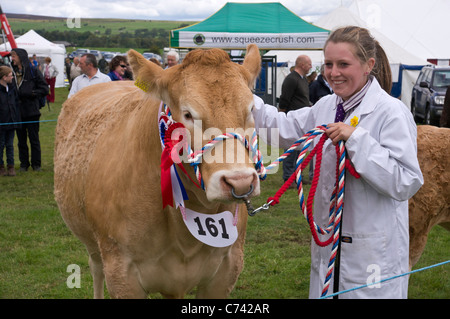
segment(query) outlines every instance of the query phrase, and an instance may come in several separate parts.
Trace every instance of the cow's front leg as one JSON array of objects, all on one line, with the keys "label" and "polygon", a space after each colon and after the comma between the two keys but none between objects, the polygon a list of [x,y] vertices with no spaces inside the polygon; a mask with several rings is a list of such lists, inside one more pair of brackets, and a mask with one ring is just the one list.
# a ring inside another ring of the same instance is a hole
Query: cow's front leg
[{"label": "cow's front leg", "polygon": [[[102,254],[106,286],[111,297],[115,299],[144,299],[148,297],[148,293],[143,288],[140,281],[139,271],[135,264],[128,258],[126,252],[118,248],[115,244],[109,243],[108,245],[102,245]],[[109,247],[104,250],[105,246]]]},{"label": "cow's front leg", "polygon": [[219,269],[216,273],[213,278],[212,278],[206,282],[201,283],[198,287],[196,298],[201,299],[223,299],[228,298],[235,285],[240,274],[243,268],[243,256],[242,252],[237,252],[237,254],[231,254],[224,259]]}]

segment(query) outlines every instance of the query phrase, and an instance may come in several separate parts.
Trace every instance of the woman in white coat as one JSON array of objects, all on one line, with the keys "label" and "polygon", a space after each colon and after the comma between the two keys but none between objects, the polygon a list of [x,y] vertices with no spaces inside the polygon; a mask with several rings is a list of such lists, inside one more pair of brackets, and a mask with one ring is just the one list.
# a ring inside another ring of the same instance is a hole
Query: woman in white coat
[{"label": "woman in white coat", "polygon": [[[328,221],[330,198],[335,182],[336,154],[334,145],[344,139],[348,158],[360,176],[359,180],[350,174],[346,173],[342,231],[339,281],[339,291],[350,289],[407,272],[409,266],[408,199],[416,193],[423,183],[423,177],[417,160],[416,125],[407,107],[402,102],[388,95],[392,84],[390,67],[383,49],[367,30],[359,27],[346,27],[333,31],[324,46],[325,66],[325,76],[335,93],[324,97],[313,106],[284,114],[255,96],[253,112],[256,128],[277,128],[279,132],[279,147],[288,148],[308,131],[319,125],[330,123],[326,132],[329,138],[325,143],[318,187],[314,204],[314,219],[319,226],[326,226]],[[340,295],[339,298],[407,298],[408,280],[406,276]],[[332,247],[320,247],[312,240],[311,257],[310,298],[319,298],[322,292]],[[335,118],[341,105],[344,111],[341,118]],[[328,293],[333,292],[333,277]],[[330,237],[318,235],[322,241]]]}]

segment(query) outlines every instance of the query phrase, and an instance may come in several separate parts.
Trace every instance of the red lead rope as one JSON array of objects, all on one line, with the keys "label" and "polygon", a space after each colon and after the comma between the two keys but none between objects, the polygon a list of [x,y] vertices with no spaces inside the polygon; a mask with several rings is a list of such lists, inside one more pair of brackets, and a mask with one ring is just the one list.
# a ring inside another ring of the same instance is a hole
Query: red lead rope
[{"label": "red lead rope", "polygon": [[[281,187],[273,197],[269,197],[267,201],[271,206],[278,204],[281,197],[295,180],[299,170],[303,171],[312,159],[315,154],[316,156],[316,161],[313,178],[307,200],[307,217],[314,240],[319,246],[323,247],[328,245],[334,240],[332,235],[327,241],[321,241],[318,237],[317,230],[315,226],[312,211],[313,203],[316,192],[319,179],[322,159],[322,152],[323,146],[328,137],[326,134],[323,134],[320,140],[304,161]],[[338,191],[339,167],[340,154],[338,145],[336,145],[337,160],[336,171],[336,184],[333,193],[334,200],[331,202],[336,202],[336,195]],[[345,167],[351,175],[356,178],[360,178],[360,176],[347,158],[345,161]],[[302,186],[301,182],[298,186],[299,190]],[[336,224],[341,221],[335,221]],[[332,207],[333,203],[330,204]]]}]

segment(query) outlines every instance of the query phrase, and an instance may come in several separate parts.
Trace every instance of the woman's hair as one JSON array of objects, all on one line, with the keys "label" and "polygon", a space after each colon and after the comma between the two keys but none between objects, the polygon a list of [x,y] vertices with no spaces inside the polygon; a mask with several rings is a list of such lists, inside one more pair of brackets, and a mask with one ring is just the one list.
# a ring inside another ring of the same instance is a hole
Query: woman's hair
[{"label": "woman's hair", "polygon": [[331,33],[326,42],[324,48],[326,47],[329,42],[338,43],[344,42],[354,45],[356,55],[362,63],[366,63],[371,58],[375,58],[375,64],[371,72],[371,73],[378,81],[383,89],[389,94],[392,87],[392,75],[389,62],[385,52],[377,40],[375,40],[367,29],[355,26],[346,26],[348,27],[343,27],[336,30]]},{"label": "woman's hair", "polygon": [[150,61],[158,65],[158,66],[162,67],[161,63],[157,60],[159,59],[154,58],[150,58],[149,61]]},{"label": "woman's hair", "polygon": [[117,67],[118,66],[122,63],[127,64],[127,60],[126,57],[118,55],[111,60],[109,67],[110,71],[114,71]]},{"label": "woman's hair", "polygon": [[5,76],[10,75],[8,74],[12,73],[12,69],[6,66],[0,66],[0,79],[1,79]]}]

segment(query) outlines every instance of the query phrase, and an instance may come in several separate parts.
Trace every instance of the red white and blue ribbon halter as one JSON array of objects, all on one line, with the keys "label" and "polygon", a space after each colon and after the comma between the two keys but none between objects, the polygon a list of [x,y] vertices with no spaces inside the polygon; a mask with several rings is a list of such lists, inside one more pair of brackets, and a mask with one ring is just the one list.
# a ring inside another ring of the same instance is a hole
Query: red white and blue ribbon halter
[{"label": "red white and blue ribbon halter", "polygon": [[[193,151],[187,141],[183,141],[181,138],[187,134],[175,134],[177,129],[187,130],[183,124],[173,120],[172,115],[167,105],[161,102],[158,121],[159,127],[160,138],[163,149],[161,157],[161,186],[163,201],[163,208],[168,205],[173,206],[174,197],[172,188],[179,189],[183,199],[187,199],[186,192],[175,168],[176,164],[187,177],[199,188],[204,189],[204,184],[198,167],[202,160],[203,155],[214,147],[219,143],[227,139],[235,139],[241,142],[252,155],[252,159],[255,164],[255,168],[261,179],[265,179],[266,175],[266,169],[262,163],[262,156],[258,148],[256,131],[254,130],[252,136],[251,143],[244,137],[240,134],[231,132],[217,136],[206,144],[198,151]],[[193,168],[198,182],[191,179],[183,164],[179,155],[182,150],[188,152],[187,161]],[[177,208],[182,200],[175,200]],[[176,179],[170,177],[176,174]]]}]

